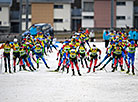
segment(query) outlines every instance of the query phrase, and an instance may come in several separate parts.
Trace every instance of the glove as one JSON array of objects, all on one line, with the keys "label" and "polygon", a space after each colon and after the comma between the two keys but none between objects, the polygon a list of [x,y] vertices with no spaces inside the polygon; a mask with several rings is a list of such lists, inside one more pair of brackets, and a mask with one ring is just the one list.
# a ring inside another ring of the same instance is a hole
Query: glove
[{"label": "glove", "polygon": [[99,59],[101,59],[101,56],[99,56]]},{"label": "glove", "polygon": [[58,59],[59,58],[55,59],[58,60]]}]

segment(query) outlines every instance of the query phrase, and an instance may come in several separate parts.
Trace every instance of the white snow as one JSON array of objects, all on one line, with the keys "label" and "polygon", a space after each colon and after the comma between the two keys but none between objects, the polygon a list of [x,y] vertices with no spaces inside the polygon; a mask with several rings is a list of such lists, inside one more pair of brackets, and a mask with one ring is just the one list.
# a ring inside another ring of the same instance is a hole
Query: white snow
[{"label": "white snow", "polygon": [[[116,72],[112,73],[108,71],[111,71],[111,63],[109,63],[109,64],[106,68],[108,72],[102,71],[96,71],[96,73],[90,72],[92,73],[87,74],[87,68],[83,69],[80,65],[79,63],[80,69],[81,74],[82,72],[82,76],[78,76],[77,72],[75,69],[76,75],[77,76],[71,76],[72,74],[71,68],[69,74],[64,73],[48,72],[48,68],[47,70],[41,60],[40,69],[37,70],[39,71],[33,72],[23,72],[25,71],[15,73],[13,74],[0,74],[0,102],[138,102],[138,72],[136,71],[135,70],[136,74],[135,76],[125,74],[125,73],[119,71],[120,69]],[[54,49],[54,53],[50,54],[49,52],[49,56],[45,59],[48,59],[47,62],[51,69],[56,69],[57,67],[58,61],[56,61],[56,53],[57,53]],[[95,42],[98,48],[102,49],[102,59],[104,58],[105,52],[104,43],[102,42]],[[135,67],[138,68],[138,49],[136,49],[136,54]],[[4,71],[4,66],[2,66],[2,71]],[[3,50],[0,50],[1,55]],[[1,58],[0,60],[0,65],[1,63]],[[11,59],[11,63],[13,63],[12,61]],[[35,62],[34,65],[36,66]]]}]

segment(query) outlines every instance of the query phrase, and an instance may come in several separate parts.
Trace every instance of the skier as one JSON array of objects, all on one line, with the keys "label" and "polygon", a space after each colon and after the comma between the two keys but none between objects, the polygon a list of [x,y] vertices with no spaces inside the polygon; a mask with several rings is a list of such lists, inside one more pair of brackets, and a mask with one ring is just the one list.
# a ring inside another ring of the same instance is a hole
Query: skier
[{"label": "skier", "polygon": [[78,53],[81,63],[81,64],[84,69],[83,59],[84,59],[87,69],[88,67],[88,66],[86,54],[86,49],[84,45],[83,44],[82,42],[78,49]]},{"label": "skier", "polygon": [[76,67],[78,72],[78,75],[81,76],[81,75],[78,64],[77,59],[78,59],[78,55],[77,51],[73,48],[69,51],[68,55],[68,59],[69,58],[72,70],[73,73],[72,76],[76,75],[75,74],[74,67],[74,63]]},{"label": "skier", "polygon": [[129,73],[130,71],[130,62],[131,60],[132,70],[133,75],[135,75],[134,68],[135,68],[134,65],[135,57],[135,53],[137,45],[138,44],[135,44],[133,40],[132,40],[130,44],[126,47],[128,47],[128,71],[125,73]]},{"label": "skier", "polygon": [[0,49],[4,49],[4,54],[3,52],[4,57],[5,69],[5,73],[7,73],[7,62],[8,60],[9,73],[13,73],[11,72],[10,59],[10,52],[12,47],[13,47],[8,40],[7,42],[1,45]]},{"label": "skier", "polygon": [[44,51],[43,47],[39,44],[37,44],[33,47],[32,48],[32,49],[36,56],[37,60],[37,68],[39,68],[39,59],[40,57],[43,61],[45,65],[48,69],[50,68],[47,64],[45,60],[43,54],[44,56]]},{"label": "skier", "polygon": [[93,72],[95,72],[95,70],[97,62],[97,56],[98,58],[97,52],[99,52],[99,60],[101,57],[101,50],[96,47],[96,45],[93,45],[93,49],[92,47],[87,53],[89,57],[90,55],[90,59],[88,57],[88,60],[90,60],[90,63],[89,69],[87,73],[89,73],[91,70],[92,64],[94,59],[94,62],[95,60],[94,65]]},{"label": "skier", "polygon": [[116,48],[115,46],[113,50],[112,54],[113,52],[113,57],[114,63],[112,72],[116,71],[114,70],[118,68],[117,67],[118,61],[120,63],[121,71],[124,71],[123,66],[123,60],[122,53],[124,52],[125,54],[125,50],[121,47],[122,46],[116,45]]},{"label": "skier", "polygon": [[[30,64],[29,63],[27,59],[27,54],[28,54],[28,51],[27,48],[25,44],[21,45],[19,52],[20,52],[20,58],[19,58],[19,61],[20,61],[20,71],[21,71],[21,67],[23,67],[24,70],[27,71],[27,69],[25,68],[25,62],[26,64],[29,68],[32,71],[36,70],[34,67],[31,68]],[[33,69],[32,69],[33,68]]]},{"label": "skier", "polygon": [[13,62],[14,60],[13,64],[14,72],[16,72],[16,59],[18,58],[19,60],[20,56],[20,52],[19,51],[20,47],[17,39],[14,39],[13,48]]}]

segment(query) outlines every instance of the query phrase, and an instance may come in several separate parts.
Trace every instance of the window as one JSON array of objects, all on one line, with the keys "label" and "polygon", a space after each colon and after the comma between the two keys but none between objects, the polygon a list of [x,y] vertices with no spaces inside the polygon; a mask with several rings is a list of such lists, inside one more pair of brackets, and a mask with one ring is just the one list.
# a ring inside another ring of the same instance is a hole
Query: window
[{"label": "window", "polygon": [[117,18],[115,19],[120,20],[125,20],[126,19],[125,16],[117,16]]},{"label": "window", "polygon": [[[26,14],[26,6],[24,4],[22,7],[22,13],[25,14]],[[31,14],[31,6],[29,4],[28,9],[28,13]]]},{"label": "window", "polygon": [[2,8],[0,6],[0,11],[2,11]]},{"label": "window", "polygon": [[63,7],[63,5],[54,5],[54,8],[57,9],[62,9]]},{"label": "window", "polygon": [[84,11],[89,12],[93,12],[94,10],[94,3],[92,2],[84,2],[84,6],[83,11],[86,12]]},{"label": "window", "polygon": [[2,24],[1,20],[0,22],[0,26]]},{"label": "window", "polygon": [[63,19],[54,19],[54,23],[62,23],[63,21]]},{"label": "window", "polygon": [[116,5],[121,6],[125,6],[126,4],[126,2],[116,2]]},{"label": "window", "polygon": [[83,16],[84,19],[94,19],[94,16]]}]

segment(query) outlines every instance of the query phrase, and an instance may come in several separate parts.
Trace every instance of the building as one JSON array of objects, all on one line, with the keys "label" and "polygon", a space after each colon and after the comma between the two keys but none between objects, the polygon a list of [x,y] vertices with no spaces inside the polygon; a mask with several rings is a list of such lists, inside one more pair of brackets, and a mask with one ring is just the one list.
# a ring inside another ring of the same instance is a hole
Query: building
[{"label": "building", "polygon": [[81,5],[81,0],[74,0],[74,3],[71,4],[71,27],[72,31],[79,31],[77,30],[81,27],[82,23],[82,19],[81,21],[82,17],[81,19],[82,16],[81,13],[82,12]]},{"label": "building", "polygon": [[[82,0],[82,27],[85,28],[110,28],[111,26],[111,0]],[[126,25],[130,27],[133,27],[134,25],[134,1],[136,0],[114,0],[114,28],[117,28],[126,27]]]},{"label": "building", "polygon": [[[53,26],[55,31],[71,31],[71,3],[73,3],[73,0],[29,0],[29,26],[36,23],[49,23]],[[25,1],[27,0],[23,0],[23,11],[22,20],[23,18],[22,26],[22,30],[25,30],[26,26],[25,28],[25,21],[26,17],[25,12],[26,14],[25,10],[26,12]],[[19,0],[18,1],[19,3]]]},{"label": "building", "polygon": [[20,25],[19,21],[20,23],[19,17],[20,13],[19,12],[20,8],[19,7],[19,2],[18,4],[17,0],[12,0],[13,2],[12,1],[12,6],[10,8],[10,26],[11,24],[10,31],[12,33],[19,33],[19,23]]},{"label": "building", "polygon": [[0,0],[0,33],[9,33],[10,31],[10,8],[12,4],[12,0]]},{"label": "building", "polygon": [[94,0],[82,0],[82,28],[94,28]]},{"label": "building", "polygon": [[134,5],[134,27],[137,28],[138,28],[138,0],[135,0]]},{"label": "building", "polygon": [[116,28],[126,27],[126,25],[130,27],[134,27],[134,0],[117,0],[116,5]]}]

